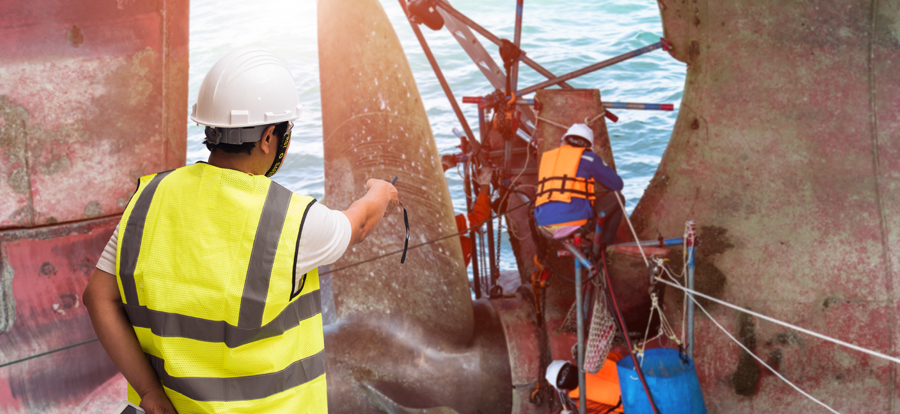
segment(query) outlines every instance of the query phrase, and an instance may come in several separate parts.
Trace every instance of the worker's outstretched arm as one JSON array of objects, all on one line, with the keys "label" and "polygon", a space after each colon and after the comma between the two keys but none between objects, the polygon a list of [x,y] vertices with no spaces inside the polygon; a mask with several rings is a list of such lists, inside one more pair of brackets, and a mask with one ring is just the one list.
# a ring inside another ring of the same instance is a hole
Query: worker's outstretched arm
[{"label": "worker's outstretched arm", "polygon": [[357,200],[346,210],[342,211],[350,222],[352,231],[350,246],[359,243],[376,227],[381,218],[395,210],[399,204],[397,189],[387,181],[376,179],[369,179],[366,185],[367,191],[365,196]]},{"label": "worker's outstretched arm", "polygon": [[96,335],[109,356],[141,398],[140,407],[150,414],[177,414],[165,393],[156,374],[142,350],[124,310],[115,276],[96,268],[83,295],[83,301],[89,313]]}]

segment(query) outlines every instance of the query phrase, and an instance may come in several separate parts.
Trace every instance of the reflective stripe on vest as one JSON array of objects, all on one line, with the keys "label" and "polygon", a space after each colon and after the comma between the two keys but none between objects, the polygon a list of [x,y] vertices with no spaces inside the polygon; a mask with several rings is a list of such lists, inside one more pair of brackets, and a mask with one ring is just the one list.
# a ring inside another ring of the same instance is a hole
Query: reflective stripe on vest
[{"label": "reflective stripe on vest", "polygon": [[[302,228],[314,199],[294,194],[263,176],[254,176],[201,163],[171,171],[141,178],[139,188],[123,214],[118,241],[117,278],[125,308],[140,343],[176,409],[181,412],[212,412],[248,409],[248,400],[253,400],[251,412],[276,412],[303,407],[314,413],[327,413],[324,348],[318,273],[314,268],[298,281],[295,272],[297,256],[303,252]],[[140,402],[129,384],[129,401]]]},{"label": "reflective stripe on vest", "polygon": [[594,200],[594,180],[577,177],[578,167],[585,148],[578,148],[568,145],[547,151],[542,154],[539,170],[539,178],[535,206],[539,206],[551,201],[557,201],[569,203],[573,197]]}]

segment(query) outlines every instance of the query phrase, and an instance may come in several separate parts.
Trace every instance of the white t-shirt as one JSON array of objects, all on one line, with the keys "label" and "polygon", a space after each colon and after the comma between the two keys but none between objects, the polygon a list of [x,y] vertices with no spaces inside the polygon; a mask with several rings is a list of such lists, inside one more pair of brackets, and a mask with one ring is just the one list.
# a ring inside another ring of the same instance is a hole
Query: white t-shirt
[{"label": "white t-shirt", "polygon": [[[333,263],[341,257],[348,247],[352,234],[351,225],[348,218],[340,211],[332,210],[316,202],[311,206],[302,230],[301,237],[304,241],[304,250],[298,254],[296,268],[297,274],[304,274],[316,267]],[[118,225],[106,246],[96,266],[100,270],[115,275],[116,263],[116,251],[118,231]]]}]

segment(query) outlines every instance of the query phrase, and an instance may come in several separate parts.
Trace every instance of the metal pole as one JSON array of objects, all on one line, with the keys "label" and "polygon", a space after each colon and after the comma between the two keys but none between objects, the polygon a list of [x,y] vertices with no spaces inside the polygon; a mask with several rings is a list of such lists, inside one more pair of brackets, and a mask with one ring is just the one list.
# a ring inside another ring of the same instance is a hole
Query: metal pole
[{"label": "metal pole", "polygon": [[[601,103],[604,108],[635,110],[649,110],[674,111],[674,104],[633,103],[627,102],[609,102],[605,101]],[[482,97],[463,96],[462,103],[467,104],[479,104],[483,102],[484,98]],[[534,99],[521,99],[517,98],[516,104],[522,106],[529,106],[534,105]]]},{"label": "metal pole", "polygon": [[[473,281],[476,299],[481,298],[481,286],[479,272],[478,261],[474,260],[478,247],[476,240],[476,234],[470,223],[469,230],[469,237],[471,242],[471,246]],[[469,166],[467,163],[464,169],[464,191],[466,196],[467,206],[467,212],[471,213],[473,207],[472,196],[474,194],[471,185]]]},{"label": "metal pole", "polygon": [[[480,160],[483,161],[483,156],[480,152],[480,146],[479,141],[475,140],[474,135],[467,122],[446,80],[443,75],[441,70],[437,62],[417,24],[409,20],[410,25],[418,40],[437,78],[455,113],[469,140]],[[405,0],[398,0],[405,11]]]},{"label": "metal pole", "polygon": [[[695,270],[694,255],[696,243],[695,224],[693,220],[686,221],[687,232],[687,236],[685,240],[685,245],[687,256],[687,285],[688,289],[694,290],[695,274]],[[687,301],[687,342],[687,353],[689,358],[693,359],[694,355],[694,302],[689,298]],[[686,294],[692,298],[691,293]]]},{"label": "metal pole", "polygon": [[568,251],[572,253],[576,260],[580,262],[582,267],[584,267],[592,274],[596,273],[596,269],[584,255],[582,252],[571,244],[566,244],[565,246]]},{"label": "metal pole", "polygon": [[[499,279],[498,269],[496,265],[495,244],[493,230],[493,219],[489,219],[487,222],[487,232],[489,256],[489,261],[488,265],[490,270],[489,274],[490,276],[490,282],[488,285],[488,293],[494,285],[494,281]],[[498,244],[499,240],[497,240]]]},{"label": "metal pole", "polygon": [[[658,247],[667,246],[684,245],[684,240],[680,238],[671,238],[662,240],[662,244],[660,244],[660,240],[649,240],[641,241],[639,245],[643,246]],[[627,242],[625,243],[615,244],[615,246],[636,246],[639,244],[635,242]]]},{"label": "metal pole", "polygon": [[558,84],[565,81],[584,75],[641,55],[663,47],[663,42],[661,41],[644,47],[586,67],[537,84],[521,90],[517,92],[516,96],[523,96],[541,89]]},{"label": "metal pole", "polygon": [[485,125],[486,125],[486,119],[485,110],[481,108],[478,109],[479,125],[479,137],[481,142],[484,142],[487,133]]},{"label": "metal pole", "polygon": [[602,105],[605,108],[621,109],[638,110],[653,110],[670,111],[674,111],[674,104],[662,104],[640,103],[612,102],[603,102]]},{"label": "metal pole", "polygon": [[[444,0],[437,0],[436,5],[484,37],[489,41],[498,46],[502,43],[499,38],[479,25],[457,10]],[[554,78],[555,75],[531,59],[526,56],[521,59],[522,61],[540,74],[548,78]],[[564,82],[560,82],[560,86],[565,89],[572,89],[572,86]]]},{"label": "metal pole", "polygon": [[582,290],[581,261],[577,256],[574,261],[576,305],[577,331],[577,358],[579,397],[579,404],[578,409],[580,414],[585,414],[586,410],[586,383],[584,367],[584,338],[583,303]]},{"label": "metal pole", "polygon": [[[521,40],[522,18],[523,16],[524,0],[517,0],[516,7],[516,13],[514,35],[514,44],[520,51]],[[510,90],[517,90],[518,78],[519,58],[513,64],[511,68],[511,86]],[[505,92],[509,95],[509,90]]]},{"label": "metal pole", "polygon": [[[521,38],[522,19],[524,4],[524,0],[517,0],[516,5],[516,13],[514,35],[514,44],[516,49],[520,50]],[[508,96],[511,91],[515,91],[517,87],[519,60],[521,59],[516,59],[510,68],[509,79],[509,90],[505,91]],[[512,155],[512,137],[506,140],[505,146],[504,161],[504,172],[508,177],[510,174],[510,167]],[[517,134],[517,131],[512,131],[512,134]]]},{"label": "metal pole", "polygon": [[504,172],[507,177],[510,176],[510,169],[512,154],[512,139],[506,139],[505,141],[503,154],[504,158]]}]

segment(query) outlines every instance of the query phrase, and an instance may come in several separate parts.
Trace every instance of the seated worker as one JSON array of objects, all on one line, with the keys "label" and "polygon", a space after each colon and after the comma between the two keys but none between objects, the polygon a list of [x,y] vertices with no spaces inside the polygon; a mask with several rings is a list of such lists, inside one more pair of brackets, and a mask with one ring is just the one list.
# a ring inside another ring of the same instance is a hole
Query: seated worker
[{"label": "seated worker", "polygon": [[[600,244],[605,245],[611,243],[620,222],[622,213],[614,193],[623,189],[623,182],[616,172],[591,150],[594,138],[592,130],[586,124],[573,124],[562,138],[560,147],[543,153],[541,160],[535,206],[535,220],[539,227],[557,239],[567,237],[586,224],[601,211],[606,212]],[[595,183],[610,191],[598,199],[595,189]]]}]

